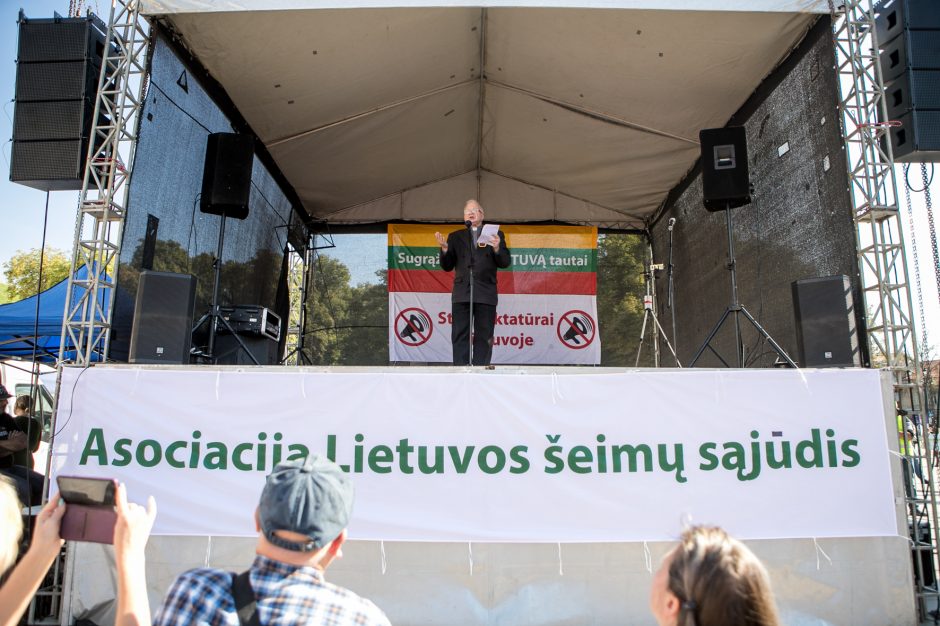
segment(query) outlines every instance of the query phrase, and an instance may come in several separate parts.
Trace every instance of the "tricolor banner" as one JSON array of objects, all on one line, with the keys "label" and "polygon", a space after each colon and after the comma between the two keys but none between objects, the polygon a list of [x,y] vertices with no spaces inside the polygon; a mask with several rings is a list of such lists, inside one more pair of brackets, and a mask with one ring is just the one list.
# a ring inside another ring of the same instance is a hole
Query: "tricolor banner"
[{"label": "tricolor banner", "polygon": [[[498,272],[499,297],[492,362],[500,364],[599,364],[601,356],[596,301],[597,229],[592,227],[544,226],[502,226],[513,261],[509,268]],[[442,270],[439,263],[439,247],[433,234],[438,231],[445,235],[459,227],[452,225],[389,225],[388,230],[389,345],[390,361],[451,362],[451,292],[454,274]]]}]

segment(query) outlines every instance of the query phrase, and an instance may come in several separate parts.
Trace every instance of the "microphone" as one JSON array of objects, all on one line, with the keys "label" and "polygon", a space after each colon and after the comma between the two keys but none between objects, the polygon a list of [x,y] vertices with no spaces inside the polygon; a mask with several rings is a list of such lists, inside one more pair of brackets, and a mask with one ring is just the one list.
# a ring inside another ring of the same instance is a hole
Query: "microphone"
[{"label": "microphone", "polygon": [[467,219],[464,223],[464,224],[468,229],[472,227],[472,221],[468,220]]},{"label": "microphone", "polygon": [[671,219],[670,217],[667,223],[667,229],[668,231],[672,231],[674,226],[676,222],[676,218],[672,217]]}]

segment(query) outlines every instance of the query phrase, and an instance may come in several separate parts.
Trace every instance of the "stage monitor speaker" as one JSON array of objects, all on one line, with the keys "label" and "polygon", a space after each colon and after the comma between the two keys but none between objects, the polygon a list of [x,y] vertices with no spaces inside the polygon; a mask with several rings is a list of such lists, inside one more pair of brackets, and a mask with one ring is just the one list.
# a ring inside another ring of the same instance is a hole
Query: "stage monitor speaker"
[{"label": "stage monitor speaker", "polygon": [[[277,365],[280,361],[278,350],[279,343],[269,337],[245,334],[238,334],[237,337],[240,338],[259,365]],[[254,363],[241,347],[236,339],[237,335],[228,334],[218,334],[216,339],[214,351],[217,364],[240,365],[253,365]]]},{"label": "stage monitor speaker", "polygon": [[817,368],[830,367],[861,367],[861,357],[851,283],[846,275],[824,277],[799,280],[792,283],[792,291],[800,366]]},{"label": "stage monitor speaker", "polygon": [[728,207],[732,208],[751,203],[747,155],[746,133],[744,127],[727,127],[718,129],[708,129],[700,131],[702,174],[703,200],[706,209],[710,211],[720,211]]},{"label": "stage monitor speaker", "polygon": [[10,164],[10,181],[45,191],[80,189],[82,185],[104,47],[106,27],[97,17],[75,18],[27,19],[21,10],[18,23],[19,27],[12,145]]},{"label": "stage monitor speaker", "polygon": [[229,133],[213,133],[208,136],[204,169],[200,207],[202,212],[238,219],[244,219],[248,216],[251,178],[254,154],[254,137],[250,135]]},{"label": "stage monitor speaker", "polygon": [[129,362],[147,364],[188,364],[190,360],[191,337],[196,293],[196,278],[190,275],[155,271],[142,271],[139,280],[130,343]]}]

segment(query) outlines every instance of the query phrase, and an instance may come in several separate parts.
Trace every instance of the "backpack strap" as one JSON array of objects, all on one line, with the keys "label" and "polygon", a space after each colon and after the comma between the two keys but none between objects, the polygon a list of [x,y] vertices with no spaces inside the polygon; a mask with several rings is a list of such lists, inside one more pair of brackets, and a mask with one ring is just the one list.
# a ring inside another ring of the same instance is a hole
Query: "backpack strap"
[{"label": "backpack strap", "polygon": [[233,574],[232,579],[232,594],[234,601],[239,622],[241,626],[260,626],[260,622],[257,615],[257,610],[256,597],[250,582],[249,569],[239,574]]}]

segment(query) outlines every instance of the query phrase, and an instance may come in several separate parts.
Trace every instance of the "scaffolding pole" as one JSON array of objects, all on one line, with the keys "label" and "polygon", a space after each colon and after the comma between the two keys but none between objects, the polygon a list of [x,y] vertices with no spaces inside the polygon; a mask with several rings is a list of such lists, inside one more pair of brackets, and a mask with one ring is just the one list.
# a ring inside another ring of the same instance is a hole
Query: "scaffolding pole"
[{"label": "scaffolding pole", "polygon": [[[923,418],[918,425],[920,441],[927,442],[927,419],[923,414],[922,381],[901,219],[898,204],[896,173],[889,131],[895,123],[888,119],[872,0],[847,0],[837,8],[830,0],[837,75],[840,92],[839,103],[856,237],[857,257],[862,288],[871,366],[891,370],[895,402],[912,416],[920,414]],[[938,527],[931,456],[902,450],[906,503],[915,571],[914,591],[921,619],[928,614],[927,600],[940,598],[936,584],[925,585],[924,562],[935,569]],[[918,488],[914,481],[915,458],[926,468],[926,478]],[[920,531],[924,521],[930,523],[927,537]]]}]

